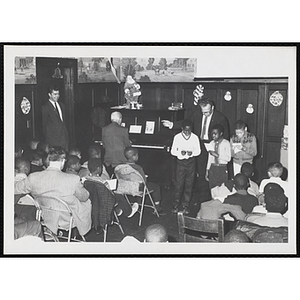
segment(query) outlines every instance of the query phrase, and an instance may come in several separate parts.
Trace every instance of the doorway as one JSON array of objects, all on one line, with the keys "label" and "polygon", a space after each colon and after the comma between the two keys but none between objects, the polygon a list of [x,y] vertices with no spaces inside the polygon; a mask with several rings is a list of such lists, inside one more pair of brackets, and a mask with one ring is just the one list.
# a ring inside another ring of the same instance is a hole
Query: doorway
[{"label": "doorway", "polygon": [[37,96],[35,104],[35,112],[36,110],[35,122],[36,136],[41,140],[43,139],[42,122],[42,114],[41,112],[43,104],[48,100],[48,89],[51,84],[59,87],[60,91],[60,102],[64,104],[66,109],[66,125],[69,135],[70,146],[75,145],[76,141],[74,122],[75,89],[77,82],[77,59],[57,58],[49,58],[37,57],[36,60],[37,88]]}]

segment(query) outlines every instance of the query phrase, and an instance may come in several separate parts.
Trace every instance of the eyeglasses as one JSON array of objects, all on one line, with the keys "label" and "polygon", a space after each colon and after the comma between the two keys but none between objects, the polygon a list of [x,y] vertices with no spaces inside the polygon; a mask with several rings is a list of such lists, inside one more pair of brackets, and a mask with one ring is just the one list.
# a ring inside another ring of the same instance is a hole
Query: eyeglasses
[{"label": "eyeglasses", "polygon": [[212,111],[208,111],[206,112],[202,112],[203,115],[209,116],[210,115]]}]

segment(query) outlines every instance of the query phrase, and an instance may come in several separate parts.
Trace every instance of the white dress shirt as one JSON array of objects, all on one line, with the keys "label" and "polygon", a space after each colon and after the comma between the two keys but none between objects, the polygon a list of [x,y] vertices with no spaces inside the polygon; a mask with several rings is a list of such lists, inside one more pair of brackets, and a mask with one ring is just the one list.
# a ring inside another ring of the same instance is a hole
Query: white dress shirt
[{"label": "white dress shirt", "polygon": [[[58,102],[56,102],[57,107],[58,109],[59,115],[62,121],[63,121],[62,113],[61,108]],[[55,102],[49,99],[50,103],[52,104],[55,109],[56,109],[55,104]]]},{"label": "white dress shirt", "polygon": [[[213,113],[211,113],[210,116],[207,117],[206,129],[204,133],[203,139],[205,140],[209,140],[209,127]],[[202,120],[201,133],[202,135],[202,132],[204,124],[205,119],[205,115],[203,115]]]}]

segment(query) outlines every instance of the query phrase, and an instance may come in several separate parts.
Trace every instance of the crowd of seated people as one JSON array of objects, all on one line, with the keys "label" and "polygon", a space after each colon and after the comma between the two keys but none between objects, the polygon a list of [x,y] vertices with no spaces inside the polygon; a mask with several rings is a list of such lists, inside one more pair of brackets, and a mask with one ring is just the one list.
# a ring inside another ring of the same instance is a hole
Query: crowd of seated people
[{"label": "crowd of seated people", "polygon": [[[283,166],[278,162],[269,164],[268,169],[269,179],[262,180],[259,186],[251,180],[251,174],[253,174],[253,166],[247,162],[241,166],[241,173],[236,174],[234,178],[223,183],[223,184],[212,189],[212,200],[203,202],[197,215],[198,219],[212,219],[216,220],[223,216],[227,221],[231,222],[227,238],[225,235],[225,242],[287,242],[288,216],[288,191],[287,182],[280,178],[283,172]],[[267,235],[263,238],[258,238],[253,234],[256,232]],[[269,238],[274,235],[274,229],[276,233],[273,239]]]},{"label": "crowd of seated people", "polygon": [[[80,234],[85,235],[93,228],[97,234],[102,234],[105,224],[110,223],[115,210],[118,216],[123,215],[130,219],[138,210],[138,203],[129,204],[122,195],[113,192],[107,182],[110,178],[101,157],[101,148],[97,145],[90,145],[88,152],[88,160],[82,161],[81,150],[72,146],[67,154],[61,147],[51,147],[46,143],[33,140],[24,148],[17,145],[15,151],[15,238],[19,238],[25,235],[40,235],[35,218],[35,205],[22,205],[21,197],[29,193],[33,198],[41,195],[58,196],[68,203],[74,213],[76,225]],[[197,215],[199,219],[216,219],[223,217],[230,222],[243,221],[260,226],[277,227],[288,227],[288,192],[287,181],[281,179],[283,168],[279,162],[269,164],[268,169],[269,179],[263,179],[259,185],[252,179],[254,172],[253,164],[247,161],[242,164],[240,170],[234,177],[211,189],[211,199],[203,202]],[[138,159],[138,151],[131,147],[127,147],[124,153],[127,163],[139,171],[144,179],[154,191],[153,197],[160,215],[165,215],[160,206],[161,198],[160,186],[154,183],[148,182],[143,169],[136,163]],[[230,233],[225,241],[235,241],[234,234],[241,236],[240,232],[236,234],[237,229],[232,224]],[[251,241],[248,235],[248,239],[239,238],[235,240]]]},{"label": "crowd of seated people", "polygon": [[[45,143],[41,143],[44,150],[38,149],[39,142],[35,140],[28,145],[34,145],[33,149],[29,147],[25,154],[22,147],[17,146],[15,153],[15,184],[14,188],[15,200],[15,239],[30,235],[37,235],[41,232],[36,233],[39,222],[35,220],[36,216],[36,208],[33,201],[25,204],[19,200],[24,199],[24,195],[28,195],[33,198],[41,196],[55,196],[60,198],[68,204],[74,215],[76,227],[81,235],[86,235],[93,228],[97,234],[102,234],[106,224],[111,224],[114,209],[118,217],[123,215],[130,219],[137,212],[139,207],[138,203],[129,204],[126,200],[123,195],[115,194],[107,182],[110,178],[101,159],[101,151],[99,146],[95,145],[90,145],[88,153],[90,159],[81,165],[81,151],[77,148],[72,147],[68,153],[61,147],[50,147]],[[54,222],[65,222],[57,217],[50,226],[53,232],[57,232],[58,225]]]}]

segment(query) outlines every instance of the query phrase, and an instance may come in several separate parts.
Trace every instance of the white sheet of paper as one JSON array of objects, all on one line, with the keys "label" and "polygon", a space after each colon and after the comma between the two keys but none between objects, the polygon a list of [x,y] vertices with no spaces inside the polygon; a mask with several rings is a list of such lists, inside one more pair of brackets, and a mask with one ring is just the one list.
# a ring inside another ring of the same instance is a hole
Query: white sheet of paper
[{"label": "white sheet of paper", "polygon": [[233,148],[235,154],[236,153],[240,151],[242,151],[242,150],[237,148],[237,146],[242,146],[241,143],[234,143],[232,144]]},{"label": "white sheet of paper", "polygon": [[155,122],[156,121],[146,121],[145,134],[154,134]]},{"label": "white sheet of paper", "polygon": [[106,180],[106,181],[108,184],[110,188],[110,190],[115,190],[117,185],[117,179],[109,179],[111,180]]},{"label": "white sheet of paper", "polygon": [[136,133],[140,134],[142,129],[142,125],[130,125],[129,132],[130,133]]},{"label": "white sheet of paper", "polygon": [[207,152],[210,151],[214,151],[214,147],[209,143],[204,143],[204,144],[206,148]]}]

